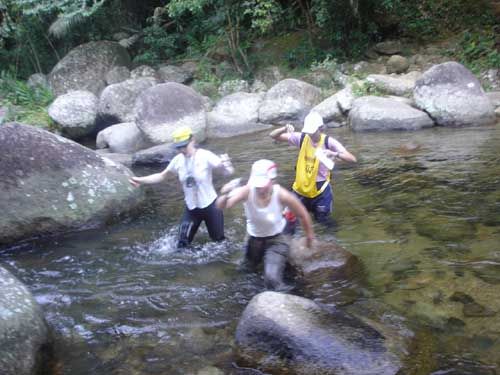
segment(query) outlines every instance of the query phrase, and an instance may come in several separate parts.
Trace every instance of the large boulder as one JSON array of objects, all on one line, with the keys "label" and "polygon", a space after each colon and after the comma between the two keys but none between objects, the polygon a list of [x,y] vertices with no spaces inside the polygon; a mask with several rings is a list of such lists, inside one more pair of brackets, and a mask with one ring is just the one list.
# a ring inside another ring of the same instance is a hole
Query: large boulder
[{"label": "large boulder", "polygon": [[47,359],[43,357],[49,343],[49,331],[40,308],[27,288],[7,270],[0,266],[0,367],[2,375],[28,375],[41,373],[42,368]]},{"label": "large boulder", "polygon": [[355,100],[352,109],[349,113],[349,124],[354,131],[373,131],[396,130],[417,130],[423,128],[432,127],[434,124],[432,120],[426,113],[416,109],[403,102],[388,98],[369,96],[365,96]]},{"label": "large boulder", "polygon": [[311,300],[296,296],[274,292],[263,292],[254,297],[245,309],[236,329],[236,342],[240,364],[257,368],[264,372],[301,375],[371,374],[375,375],[396,374],[401,368],[400,358],[390,350],[392,346],[377,329],[355,317],[344,313],[339,310],[327,311]]},{"label": "large boulder", "polygon": [[177,83],[169,82],[157,85],[142,92],[137,98],[134,111],[136,123],[147,139],[154,144],[158,144],[168,142],[172,142],[172,132],[179,127],[190,126],[198,141],[202,141],[205,139],[206,125],[206,115],[204,107],[204,99],[190,87]]},{"label": "large boulder", "polygon": [[61,131],[63,135],[71,139],[77,139],[91,134],[95,131],[98,108],[98,98],[91,92],[78,90],[64,94],[56,98],[48,108],[48,113],[51,119],[61,127]]},{"label": "large boulder", "polygon": [[461,64],[454,62],[447,62],[435,66],[428,70],[417,81],[413,93],[416,105],[430,115],[438,125],[449,126],[461,126],[491,124],[495,122],[495,117],[493,105],[485,93],[476,77]]},{"label": "large boulder", "polygon": [[163,65],[158,68],[157,74],[161,82],[175,82],[185,84],[187,84],[192,81],[194,76],[193,72],[185,68],[171,65]]},{"label": "large boulder", "polygon": [[208,113],[207,118],[207,133],[208,137],[228,137],[255,132],[261,130],[267,129],[271,126],[258,123],[258,109],[263,97],[263,94],[255,94],[239,92],[225,97],[220,100],[214,108],[212,112]]},{"label": "large boulder", "polygon": [[132,175],[128,169],[98,155],[93,151],[70,140],[31,126],[14,123],[9,123],[0,127],[0,146],[3,155],[0,159],[0,192],[0,211],[3,213],[0,218],[0,246],[39,236],[98,226],[116,218],[118,214],[130,210],[140,203],[143,196],[140,189],[133,188],[127,180]]},{"label": "large boulder", "polygon": [[56,96],[58,96],[72,90],[86,90],[92,92],[98,96],[105,86],[105,78],[110,69],[115,66],[130,66],[131,61],[128,53],[126,49],[115,42],[105,41],[98,41],[84,44],[77,47],[72,50],[61,60],[56,65],[49,74],[49,83]]},{"label": "large boulder", "polygon": [[310,109],[320,102],[321,98],[321,93],[320,89],[312,85],[302,81],[294,79],[285,79],[276,84],[267,92],[259,109],[259,121],[262,123],[281,124],[285,124],[289,122],[301,124],[303,119]]},{"label": "large boulder", "polygon": [[99,99],[99,116],[101,121],[110,124],[114,124],[134,121],[134,108],[135,102],[140,93],[149,88],[154,86],[156,82],[153,78],[145,77],[147,78],[129,79],[119,83],[108,85],[102,92]]}]

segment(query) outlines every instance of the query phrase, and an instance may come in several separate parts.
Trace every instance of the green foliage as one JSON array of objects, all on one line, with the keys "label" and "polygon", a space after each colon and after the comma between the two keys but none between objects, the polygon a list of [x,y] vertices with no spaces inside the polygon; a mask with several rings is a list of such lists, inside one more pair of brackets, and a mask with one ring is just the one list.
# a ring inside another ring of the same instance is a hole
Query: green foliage
[{"label": "green foliage", "polygon": [[147,64],[154,65],[173,57],[178,52],[176,48],[178,36],[176,35],[169,34],[164,28],[157,24],[153,24],[143,29],[143,46],[138,54],[134,57],[134,62],[138,64]]},{"label": "green foliage", "polygon": [[324,60],[327,56],[326,52],[320,48],[313,45],[307,40],[302,40],[298,46],[289,50],[286,54],[285,58],[287,63],[290,68],[299,68],[308,67],[317,61]]},{"label": "green foliage", "polygon": [[275,23],[278,21],[282,13],[280,4],[273,0],[248,0],[243,2],[244,14],[250,18],[251,22],[251,28],[262,35],[270,31]]},{"label": "green foliage", "polygon": [[500,67],[500,51],[496,49],[496,34],[494,26],[478,31],[471,31],[467,30],[461,33],[459,42],[457,43],[458,49],[452,52],[451,56],[455,58],[469,68],[472,72],[477,73],[487,68]]},{"label": "green foliage", "polygon": [[405,35],[424,40],[432,39],[461,29],[480,26],[487,24],[491,24],[495,22],[492,14],[488,14],[484,9],[489,9],[489,4],[483,0],[469,1],[471,0],[423,0],[419,1],[409,0],[395,0],[399,4],[394,9],[400,18],[400,31]]},{"label": "green foliage", "polygon": [[0,75],[0,96],[2,104],[9,108],[7,121],[16,121],[28,124],[49,128],[54,125],[47,113],[47,107],[53,100],[53,96],[50,90],[41,86],[37,86],[33,88],[29,87],[25,82],[17,80],[12,76],[6,72],[2,71]]},{"label": "green foliage", "polygon": [[377,88],[373,83],[367,81],[361,80],[357,80],[351,83],[351,87],[354,97],[371,96],[382,96],[385,94]]}]

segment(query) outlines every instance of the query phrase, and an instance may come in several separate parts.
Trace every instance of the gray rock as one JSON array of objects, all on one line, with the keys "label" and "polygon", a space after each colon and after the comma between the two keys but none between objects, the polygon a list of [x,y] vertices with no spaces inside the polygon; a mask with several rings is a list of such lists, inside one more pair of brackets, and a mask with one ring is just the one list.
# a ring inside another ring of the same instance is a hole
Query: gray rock
[{"label": "gray rock", "polygon": [[494,107],[495,108],[499,108],[500,106],[500,91],[495,91],[493,92],[487,92],[486,94],[489,99]]},{"label": "gray rock", "polygon": [[311,300],[296,296],[273,292],[263,292],[254,297],[245,309],[236,330],[236,340],[240,361],[265,372],[282,373],[286,367],[287,373],[300,375],[369,374],[396,374],[402,366],[397,355],[392,352],[384,336],[371,326],[354,317],[338,310],[327,312]]},{"label": "gray rock", "polygon": [[45,361],[44,354],[44,346],[49,346],[49,331],[40,308],[27,288],[7,270],[0,266],[0,367],[2,375],[28,375],[41,373]]},{"label": "gray rock", "polygon": [[127,67],[123,66],[116,66],[111,69],[105,76],[105,80],[107,85],[110,85],[122,82],[130,78],[130,71]]},{"label": "gray rock", "polygon": [[157,71],[153,68],[147,65],[142,65],[135,68],[131,71],[130,78],[133,79],[143,78],[147,77],[156,79],[157,81],[159,79]]},{"label": "gray rock", "polygon": [[194,76],[193,72],[189,70],[184,68],[171,65],[163,65],[158,68],[158,77],[161,82],[175,82],[183,84],[187,84],[191,82]]},{"label": "gray rock", "polygon": [[338,96],[339,95],[335,94],[324,100],[313,108],[312,110],[320,114],[325,122],[336,121],[340,122],[345,120],[344,116],[338,104]]},{"label": "gray rock", "polygon": [[55,95],[58,96],[73,90],[87,90],[98,96],[105,86],[105,76],[110,69],[115,66],[129,66],[131,62],[127,50],[115,42],[105,41],[98,41],[81,45],[70,51],[52,70],[49,75],[49,83]]},{"label": "gray rock", "polygon": [[64,135],[71,139],[77,139],[81,137],[86,136],[94,132],[96,125],[96,121],[98,110],[98,99],[91,91],[72,91],[57,97],[48,109],[48,114],[52,120],[61,126],[61,130]]},{"label": "gray rock", "polygon": [[172,142],[172,132],[176,129],[182,126],[190,126],[198,141],[202,141],[205,139],[206,123],[206,114],[202,97],[191,88],[181,84],[170,82],[157,85],[142,92],[137,99],[134,110],[135,114],[136,124],[148,140],[154,144],[159,144],[167,142]]},{"label": "gray rock", "polygon": [[407,71],[410,65],[409,60],[405,57],[398,55],[392,55],[387,62],[387,72],[388,74],[395,73],[399,74]]},{"label": "gray rock", "polygon": [[132,158],[132,163],[134,166],[151,165],[165,165],[169,163],[177,153],[175,149],[169,144],[163,144],[154,146],[144,150],[139,151],[134,154]]},{"label": "gray rock", "polygon": [[134,107],[137,97],[145,90],[152,87],[156,84],[156,80],[149,77],[144,78],[130,79],[125,81],[107,86],[102,92],[99,99],[99,108],[98,112],[100,121],[110,124],[114,124],[126,122],[132,122],[135,118]]},{"label": "gray rock", "polygon": [[143,197],[141,190],[133,188],[127,180],[132,174],[128,169],[98,155],[93,151],[70,140],[40,129],[15,123],[8,123],[0,127],[0,146],[4,155],[0,160],[0,172],[2,176],[0,180],[0,210],[4,213],[0,218],[0,245],[8,244],[34,237],[100,226],[139,204]]},{"label": "gray rock", "polygon": [[378,89],[384,93],[391,95],[404,96],[410,96],[413,92],[415,81],[410,78],[400,77],[396,77],[385,75],[369,75],[366,79],[366,81],[371,83]]},{"label": "gray rock", "polygon": [[424,73],[421,78],[417,80],[413,93],[416,105],[421,109],[425,111],[434,119],[437,124],[444,126],[461,126],[491,124],[495,122],[495,117],[493,105],[485,93],[476,77],[461,64],[454,62],[448,62],[434,66]]},{"label": "gray rock", "polygon": [[254,94],[239,92],[223,98],[217,103],[212,112],[207,114],[207,133],[208,137],[230,137],[243,134],[246,134],[262,130],[269,129],[271,125],[267,125],[258,123],[258,110],[264,94]]},{"label": "gray rock", "polygon": [[391,130],[417,130],[422,128],[431,127],[434,125],[433,121],[426,113],[413,108],[406,104],[392,99],[372,96],[367,96],[356,99],[353,104],[353,107],[349,114],[349,124],[354,131],[374,131]]},{"label": "gray rock", "polygon": [[104,129],[97,134],[96,143],[96,147],[99,149],[103,149],[107,148],[111,152],[125,154],[132,153],[152,146],[147,142],[143,135],[134,122],[129,122],[127,123],[122,123],[113,125]]},{"label": "gray rock", "polygon": [[313,107],[321,101],[321,93],[319,88],[304,82],[294,79],[285,79],[274,86],[267,92],[259,109],[259,120],[261,123],[284,124],[289,122],[293,122],[297,124],[302,123],[303,118],[310,110]]},{"label": "gray rock", "polygon": [[249,85],[247,81],[243,80],[230,80],[222,83],[218,90],[219,95],[224,96],[225,96],[238,92],[249,92]]}]

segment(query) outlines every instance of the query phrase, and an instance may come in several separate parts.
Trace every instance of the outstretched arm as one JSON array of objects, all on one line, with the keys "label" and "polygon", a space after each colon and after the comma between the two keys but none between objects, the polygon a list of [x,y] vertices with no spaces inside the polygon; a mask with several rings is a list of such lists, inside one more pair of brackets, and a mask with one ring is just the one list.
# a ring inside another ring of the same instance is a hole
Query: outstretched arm
[{"label": "outstretched arm", "polygon": [[240,202],[244,201],[248,199],[249,189],[248,185],[244,185],[233,189],[234,190],[226,190],[224,185],[221,189],[221,195],[217,198],[216,202],[216,206],[220,209],[231,208],[236,204]]},{"label": "outstretched arm", "polygon": [[291,133],[293,133],[294,129],[293,125],[289,124],[288,124],[284,126],[273,130],[269,135],[273,140],[281,142],[287,142],[290,137]]},{"label": "outstretched arm", "polygon": [[312,221],[310,216],[306,209],[299,199],[290,192],[281,186],[279,196],[282,205],[286,206],[299,218],[304,231],[306,236],[307,247],[311,248],[314,237],[314,232],[312,226]]},{"label": "outstretched arm", "polygon": [[161,172],[141,177],[134,176],[129,179],[129,182],[133,185],[137,187],[143,184],[155,184],[164,181],[167,177],[168,174],[173,172],[167,171],[168,167]]}]

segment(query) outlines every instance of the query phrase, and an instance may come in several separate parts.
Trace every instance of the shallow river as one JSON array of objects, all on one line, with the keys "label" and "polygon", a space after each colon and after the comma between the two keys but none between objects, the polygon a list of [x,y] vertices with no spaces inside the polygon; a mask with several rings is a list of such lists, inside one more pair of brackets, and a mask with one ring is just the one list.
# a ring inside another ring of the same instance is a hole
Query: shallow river
[{"label": "shallow river", "polygon": [[[334,183],[336,228],[328,232],[317,226],[317,237],[326,241],[336,241],[363,262],[365,285],[352,301],[343,297],[343,288],[353,288],[348,282],[326,285],[320,302],[347,304],[359,298],[372,299],[387,306],[403,319],[415,334],[416,355],[408,358],[408,374],[500,374],[500,127],[460,129],[434,129],[408,133],[382,133],[354,134],[345,129],[329,129],[359,160],[357,165],[336,165]],[[208,236],[203,225],[191,248],[180,252],[175,249],[177,225],[183,208],[181,189],[175,180],[161,186],[147,187],[148,200],[139,216],[108,227],[30,243],[0,253],[0,261],[29,286],[54,331],[57,361],[53,367],[56,374],[195,374],[214,365],[228,374],[259,372],[238,370],[232,354],[234,330],[241,313],[251,297],[264,289],[261,275],[249,273],[241,267],[245,230],[241,207],[225,213],[227,241],[217,244],[207,243]],[[218,153],[227,152],[232,157],[237,176],[247,177],[252,162],[260,158],[273,158],[280,166],[279,182],[287,187],[291,184],[296,151],[284,145],[274,145],[263,133],[226,140],[211,141],[202,146]],[[134,170],[140,176],[155,169]],[[214,180],[219,188],[225,180],[220,176]]]}]

